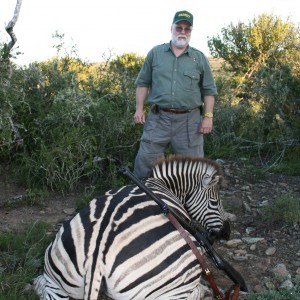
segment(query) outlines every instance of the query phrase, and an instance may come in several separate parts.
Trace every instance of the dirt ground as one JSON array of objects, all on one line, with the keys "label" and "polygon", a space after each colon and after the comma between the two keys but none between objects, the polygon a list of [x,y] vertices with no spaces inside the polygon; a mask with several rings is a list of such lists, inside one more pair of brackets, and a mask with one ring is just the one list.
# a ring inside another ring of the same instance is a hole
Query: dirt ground
[{"label": "dirt ground", "polygon": [[[246,237],[259,238],[259,242],[252,244],[242,243],[234,248],[229,248],[225,242],[218,242],[214,246],[218,253],[224,257],[244,278],[251,293],[270,276],[269,271],[280,263],[285,264],[292,277],[299,271],[300,251],[300,233],[299,224],[288,225],[275,223],[265,220],[264,215],[264,208],[271,205],[278,196],[285,195],[291,195],[300,201],[300,176],[288,176],[281,174],[269,174],[261,179],[252,174],[245,172],[238,162],[224,162],[225,177],[228,182],[228,187],[222,189],[221,198],[227,211],[233,215],[231,239],[242,239]],[[76,207],[76,201],[82,197],[82,192],[74,192],[64,196],[53,193],[47,196],[43,206],[34,206],[22,205],[22,197],[26,194],[26,190],[17,182],[12,180],[3,166],[0,170],[0,234],[9,231],[18,231],[23,229],[25,225],[30,224],[38,220],[42,220],[54,225],[60,224],[73,213]],[[224,273],[214,267],[209,258],[205,258],[211,267],[216,283],[223,289],[227,289],[232,283]],[[265,254],[269,248],[276,249],[274,254]]]}]

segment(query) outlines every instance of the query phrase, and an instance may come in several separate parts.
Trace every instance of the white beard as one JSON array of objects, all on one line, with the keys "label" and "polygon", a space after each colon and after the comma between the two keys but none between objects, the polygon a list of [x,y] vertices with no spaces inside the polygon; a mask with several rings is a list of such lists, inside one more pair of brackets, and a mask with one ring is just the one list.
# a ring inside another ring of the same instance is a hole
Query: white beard
[{"label": "white beard", "polygon": [[[184,48],[188,45],[190,41],[190,37],[188,37],[185,35],[177,35],[179,36],[172,35],[172,43],[178,48]],[[184,39],[186,40],[180,40],[178,39],[182,37],[186,38]]]}]

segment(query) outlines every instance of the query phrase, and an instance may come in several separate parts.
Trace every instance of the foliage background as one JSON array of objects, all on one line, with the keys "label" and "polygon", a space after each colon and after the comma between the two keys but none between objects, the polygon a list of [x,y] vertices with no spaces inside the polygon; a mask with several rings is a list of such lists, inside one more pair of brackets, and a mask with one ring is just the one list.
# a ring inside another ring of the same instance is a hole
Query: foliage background
[{"label": "foliage background", "polygon": [[[0,71],[0,161],[10,164],[28,188],[49,188],[62,192],[73,189],[79,181],[83,180],[102,189],[123,183],[115,161],[120,161],[132,168],[142,130],[141,126],[134,125],[132,119],[135,109],[135,89],[134,82],[144,59],[131,52],[114,58],[110,53],[102,57],[103,63],[89,64],[76,57],[76,49],[66,49],[64,45],[64,35],[55,33],[57,56],[45,62],[37,62],[21,68],[9,61],[12,54],[5,51],[7,45],[2,45]],[[214,131],[206,140],[205,152],[208,157],[214,158],[235,157],[241,155],[258,161],[261,166],[268,169],[278,167],[283,161],[286,167],[290,160],[294,168],[287,168],[289,172],[298,172],[299,168],[295,168],[295,160],[299,155],[300,117],[299,99],[300,89],[300,56],[299,27],[272,15],[262,15],[247,24],[241,23],[223,28],[220,35],[209,39],[208,43],[212,56],[211,62],[218,87],[219,95],[215,110]]]}]

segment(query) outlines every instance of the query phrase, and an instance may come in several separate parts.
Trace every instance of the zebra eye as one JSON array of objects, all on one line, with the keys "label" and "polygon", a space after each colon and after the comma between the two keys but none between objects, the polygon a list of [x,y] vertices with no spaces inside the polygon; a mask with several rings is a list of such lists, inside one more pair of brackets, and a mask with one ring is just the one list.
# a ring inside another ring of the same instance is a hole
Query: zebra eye
[{"label": "zebra eye", "polygon": [[206,174],[205,176],[204,174],[203,181],[203,185],[204,187],[208,187],[211,186],[212,178],[210,175]]}]

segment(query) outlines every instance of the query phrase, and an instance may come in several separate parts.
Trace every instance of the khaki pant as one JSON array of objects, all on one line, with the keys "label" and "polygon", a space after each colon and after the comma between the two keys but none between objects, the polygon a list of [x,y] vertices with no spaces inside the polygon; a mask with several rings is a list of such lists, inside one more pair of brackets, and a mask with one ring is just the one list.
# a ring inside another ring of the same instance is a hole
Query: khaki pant
[{"label": "khaki pant", "polygon": [[152,162],[164,155],[165,150],[168,145],[171,145],[174,154],[183,154],[201,157],[204,157],[203,142],[203,135],[198,131],[202,120],[199,109],[196,109],[188,113],[178,114],[160,111],[157,113],[150,112],[145,123],[140,145],[135,161],[134,170],[134,174],[141,179],[149,177],[152,169]]}]

